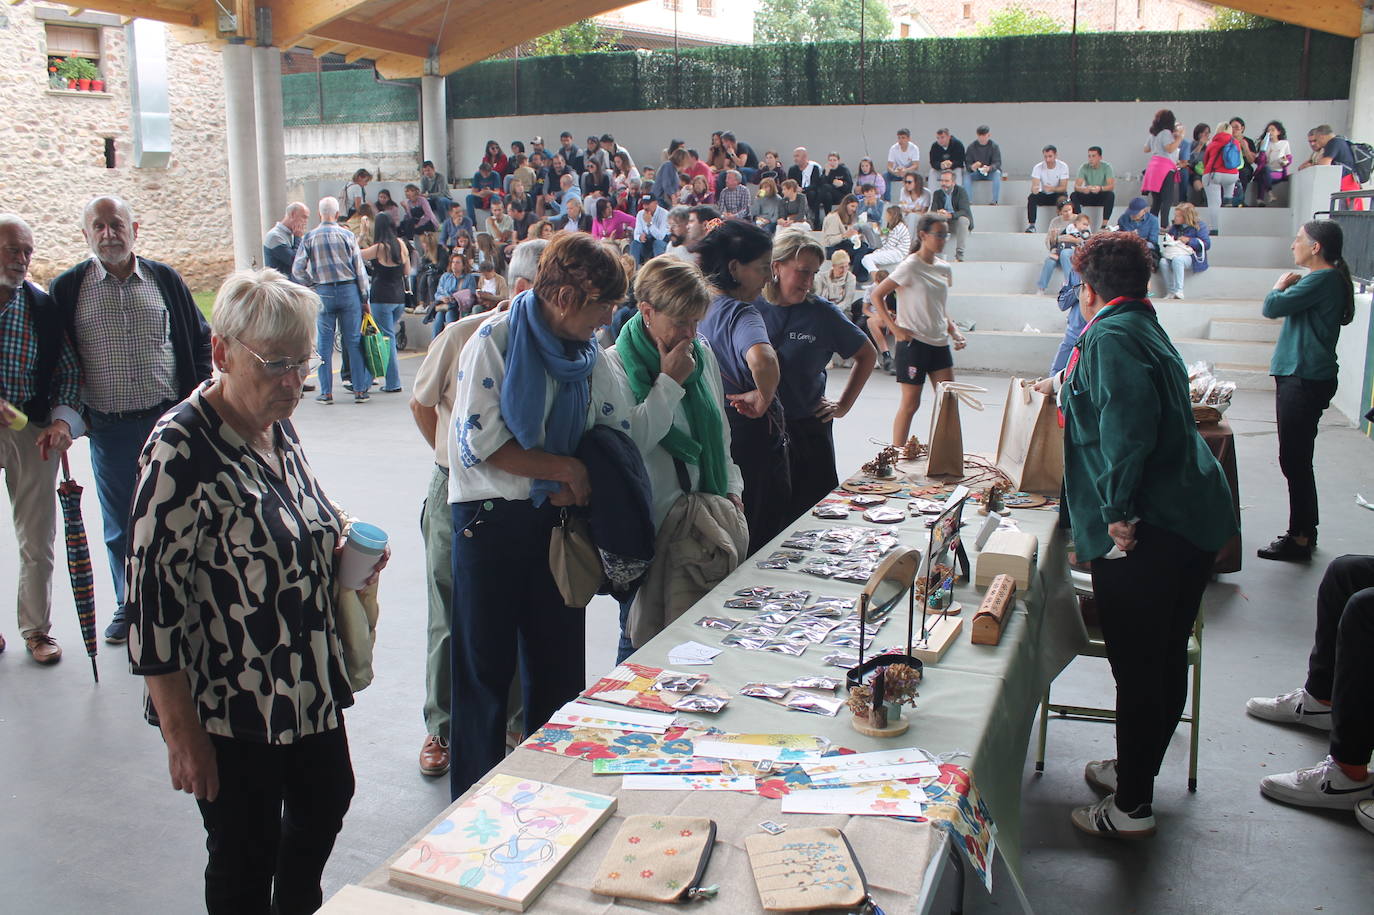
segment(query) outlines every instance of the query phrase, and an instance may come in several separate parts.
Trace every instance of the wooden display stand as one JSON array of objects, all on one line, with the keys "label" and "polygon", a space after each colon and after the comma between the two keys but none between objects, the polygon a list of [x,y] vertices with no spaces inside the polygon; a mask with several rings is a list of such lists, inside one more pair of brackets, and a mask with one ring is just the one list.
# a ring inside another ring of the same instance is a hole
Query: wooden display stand
[{"label": "wooden display stand", "polygon": [[913,643],[912,654],[926,664],[938,663],[944,654],[954,642],[962,628],[962,618],[943,615],[938,615],[933,617],[928,617],[926,627],[927,637]]},{"label": "wooden display stand", "polygon": [[904,715],[893,722],[890,718],[887,727],[880,728],[873,726],[868,719],[855,717],[851,718],[851,724],[855,731],[866,736],[879,738],[897,736],[909,730],[910,723]]}]

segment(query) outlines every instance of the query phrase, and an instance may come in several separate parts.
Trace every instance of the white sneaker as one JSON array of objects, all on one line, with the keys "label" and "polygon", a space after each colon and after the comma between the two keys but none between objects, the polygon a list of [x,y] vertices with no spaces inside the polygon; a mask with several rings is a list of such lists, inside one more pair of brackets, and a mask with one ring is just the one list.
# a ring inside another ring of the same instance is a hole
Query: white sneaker
[{"label": "white sneaker", "polygon": [[1093,805],[1075,809],[1070,816],[1075,827],[1089,834],[1105,837],[1135,839],[1153,836],[1156,832],[1156,823],[1149,805],[1143,805],[1134,813],[1128,813],[1116,807],[1114,794],[1109,794]]},{"label": "white sneaker", "polygon": [[1322,704],[1302,687],[1275,698],[1257,697],[1247,700],[1246,710],[1251,716],[1271,721],[1288,724],[1300,724],[1324,731],[1331,731],[1331,713],[1330,706]]},{"label": "white sneaker", "polygon": [[1117,788],[1118,781],[1117,774],[1117,762],[1114,758],[1109,760],[1093,761],[1086,764],[1084,772],[1085,779],[1090,786],[1105,793],[1114,794]]},{"label": "white sneaker", "polygon": [[1374,776],[1368,776],[1362,781],[1355,781],[1346,776],[1331,757],[1327,756],[1325,760],[1317,766],[1265,777],[1260,784],[1261,793],[1275,800],[1302,806],[1342,809],[1353,809],[1360,800],[1374,799]]},{"label": "white sneaker", "polygon": [[1185,298],[1183,293],[1181,291],[1174,293],[1174,299],[1178,300],[1182,300]]},{"label": "white sneaker", "polygon": [[1355,808],[1355,815],[1357,822],[1370,832],[1374,834],[1374,800],[1367,800],[1358,801]]}]

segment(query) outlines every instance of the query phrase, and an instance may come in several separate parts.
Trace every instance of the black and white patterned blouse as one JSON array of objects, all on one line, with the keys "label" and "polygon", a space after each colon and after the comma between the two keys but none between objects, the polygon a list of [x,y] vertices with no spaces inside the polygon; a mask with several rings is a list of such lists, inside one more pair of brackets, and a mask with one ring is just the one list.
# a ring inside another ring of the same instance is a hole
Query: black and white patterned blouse
[{"label": "black and white patterned blouse", "polygon": [[[284,456],[285,476],[280,479],[206,400],[204,385],[159,421],[141,455],[133,505],[127,566],[130,662],[134,675],[154,675],[186,670],[200,720],[209,733],[256,742],[286,744],[339,726],[341,709],[352,704],[334,620],[334,552],[344,525],[311,471],[291,424],[276,425],[277,448]],[[155,711],[148,701],[144,714],[156,725]]]}]

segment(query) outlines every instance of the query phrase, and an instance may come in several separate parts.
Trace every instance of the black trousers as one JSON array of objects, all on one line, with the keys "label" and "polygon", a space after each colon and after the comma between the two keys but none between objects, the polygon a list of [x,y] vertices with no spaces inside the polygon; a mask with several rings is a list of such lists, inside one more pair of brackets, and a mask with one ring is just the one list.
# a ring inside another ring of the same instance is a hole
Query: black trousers
[{"label": "black trousers", "polygon": [[824,422],[814,417],[788,418],[786,423],[792,494],[791,504],[787,514],[789,521],[803,516],[838,486],[832,422]]},{"label": "black trousers", "polygon": [[1116,724],[1118,786],[1117,805],[1127,811],[1153,801],[1153,783],[1184,708],[1188,690],[1187,645],[1216,554],[1201,550],[1179,535],[1142,522],[1137,525],[1137,545],[1124,559],[1096,559],[1091,562],[1093,584],[1108,658],[1117,687]]},{"label": "black trousers", "polygon": [[1034,226],[1037,221],[1037,211],[1039,206],[1060,206],[1068,197],[1062,192],[1041,192],[1029,193],[1027,200],[1027,223]]},{"label": "black trousers", "polygon": [[455,799],[504,759],[510,688],[519,666],[524,698],[526,734],[534,732],[585,687],[585,608],[566,608],[549,567],[549,542],[561,512],[548,502],[538,508],[529,500],[492,499],[451,504],[453,527],[453,572],[451,742],[454,749],[450,775],[451,796]]},{"label": "black trousers", "polygon": [[1115,203],[1115,195],[1113,191],[1104,191],[1093,193],[1081,191],[1076,191],[1070,195],[1070,199],[1074,205],[1076,211],[1081,212],[1083,206],[1103,206],[1103,223],[1109,222]]},{"label": "black trousers", "polygon": [[1179,191],[1178,172],[1175,170],[1166,175],[1159,191],[1149,192],[1152,201],[1151,212],[1160,220],[1161,226],[1166,227],[1170,211],[1179,198]]},{"label": "black trousers", "polygon": [[342,726],[320,734],[304,737],[291,745],[268,745],[214,735],[210,737],[216,752],[220,789],[215,802],[198,801],[207,835],[208,863],[205,872],[205,898],[208,915],[307,915],[322,906],[321,875],[354,794],[354,778],[345,730]]},{"label": "black trousers", "polygon": [[1374,556],[1347,555],[1337,559],[1328,566],[1318,591],[1316,634],[1308,665],[1306,690],[1315,697],[1332,703],[1332,726],[1329,752],[1337,761],[1351,765],[1367,765],[1374,754]]},{"label": "black trousers", "polygon": [[1275,376],[1276,390],[1276,411],[1280,468],[1288,483],[1290,512],[1288,530],[1290,534],[1309,537],[1315,536],[1319,521],[1318,496],[1312,463],[1319,420],[1337,390],[1337,381],[1304,379],[1296,376]]},{"label": "black trousers", "polygon": [[727,410],[732,440],[731,455],[741,472],[744,488],[742,499],[749,532],[749,553],[753,554],[775,537],[791,520],[791,483],[788,440],[781,424],[771,413],[758,419],[747,419],[731,408]]}]

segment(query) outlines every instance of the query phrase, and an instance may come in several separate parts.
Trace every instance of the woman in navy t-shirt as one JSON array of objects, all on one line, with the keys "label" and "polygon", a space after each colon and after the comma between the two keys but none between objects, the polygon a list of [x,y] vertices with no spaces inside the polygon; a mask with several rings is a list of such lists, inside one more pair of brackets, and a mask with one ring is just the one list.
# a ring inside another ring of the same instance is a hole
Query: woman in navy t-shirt
[{"label": "woman in navy t-shirt", "polygon": [[[786,419],[792,491],[789,519],[806,513],[838,485],[833,434],[833,420],[845,416],[869,379],[877,359],[876,351],[865,335],[837,307],[812,295],[813,281],[823,262],[824,250],[807,232],[782,232],[774,239],[770,278],[758,306],[780,363],[779,395]],[[855,361],[839,401],[826,399],[827,367],[834,354]]]},{"label": "woman in navy t-shirt", "polygon": [[743,502],[750,535],[749,550],[751,554],[774,538],[795,517],[789,514],[791,495],[786,432],[782,405],[776,396],[779,382],[779,361],[762,318],[754,304],[769,277],[773,238],[760,227],[738,219],[709,220],[702,238],[691,247],[714,295],[705,318],[699,326],[699,333],[707,340],[719,363],[725,396],[731,408],[726,411],[731,431],[731,455],[741,472],[744,485]]}]

